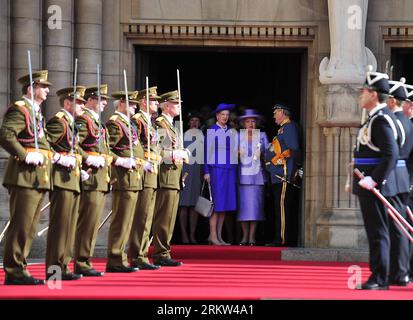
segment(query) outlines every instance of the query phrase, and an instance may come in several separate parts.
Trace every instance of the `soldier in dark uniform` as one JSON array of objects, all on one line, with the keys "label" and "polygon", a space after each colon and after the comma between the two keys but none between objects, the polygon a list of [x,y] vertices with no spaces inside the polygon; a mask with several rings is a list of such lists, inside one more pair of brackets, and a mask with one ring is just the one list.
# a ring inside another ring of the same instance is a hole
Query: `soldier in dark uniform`
[{"label": "soldier in dark uniform", "polygon": [[274,119],[279,128],[278,132],[265,153],[265,162],[267,171],[269,171],[274,190],[275,204],[275,240],[266,246],[297,245],[298,237],[298,221],[297,217],[292,217],[293,213],[291,209],[292,205],[294,191],[291,182],[298,168],[298,163],[301,156],[299,139],[300,131],[298,125],[290,119],[291,115],[290,108],[282,104],[276,104],[274,107]]},{"label": "soldier in dark uniform", "polygon": [[[30,251],[40,216],[41,206],[45,195],[51,188],[50,175],[52,154],[49,143],[46,138],[44,127],[44,120],[41,110],[41,105],[47,98],[51,83],[47,81],[48,71],[44,70],[32,73],[33,85],[33,92],[31,91],[29,75],[25,75],[18,80],[22,86],[23,98],[15,103],[7,109],[0,131],[0,144],[10,155],[5,172],[3,185],[8,189],[10,197],[10,223],[5,238],[3,266],[5,273],[5,285],[40,285],[46,282],[32,277],[27,269],[27,263],[26,259]],[[33,113],[35,113],[37,127],[35,132]],[[37,147],[35,143],[35,135],[37,131]],[[32,97],[35,102],[32,106]]]},{"label": "soldier in dark uniform", "polygon": [[80,116],[76,118],[76,125],[78,130],[79,142],[79,152],[82,156],[82,168],[86,171],[90,172],[90,178],[82,182],[82,192],[80,202],[79,214],[76,231],[74,256],[75,264],[74,272],[86,276],[103,276],[103,272],[96,271],[93,267],[91,260],[96,242],[99,222],[104,208],[105,200],[105,194],[109,191],[111,159],[109,147],[107,131],[104,125],[99,118],[99,107],[102,113],[107,103],[107,85],[101,85],[100,91],[101,95],[101,102],[99,106],[98,87],[94,86],[86,88],[85,95],[86,104],[83,112]]},{"label": "soldier in dark uniform", "polygon": [[[407,99],[404,103],[402,107],[405,115],[413,125],[413,85],[405,84],[406,89]],[[409,170],[410,186],[410,190],[407,204],[412,211],[413,209],[413,158],[409,158],[407,162],[408,172]],[[409,278],[410,282],[413,282],[413,244],[409,243]],[[411,218],[409,223],[413,224],[413,220]]]},{"label": "soldier in dark uniform", "polygon": [[398,192],[395,169],[399,153],[399,149],[396,141],[398,137],[394,116],[386,105],[387,97],[389,90],[388,75],[372,71],[372,66],[367,73],[366,81],[361,91],[359,101],[360,106],[368,111],[369,118],[361,127],[358,134],[353,159],[354,167],[365,173],[365,179],[359,180],[356,176],[353,181],[353,194],[358,196],[369,245],[369,259],[371,274],[367,282],[361,285],[361,289],[370,290],[387,290],[390,261],[390,239],[387,209],[371,190],[376,187],[386,197],[395,197]]},{"label": "soldier in dark uniform", "polygon": [[182,171],[183,161],[188,162],[189,158],[188,152],[180,148],[179,138],[173,123],[173,118],[179,115],[180,111],[178,91],[171,91],[160,96],[162,114],[157,118],[155,122],[160,134],[162,162],[158,176],[159,180],[159,186],[156,197],[153,222],[153,242],[154,246],[153,261],[155,265],[166,266],[180,266],[182,263],[171,258],[171,253],[170,242],[172,237],[176,219],[179,200],[179,192],[182,187]]},{"label": "soldier in dark uniform", "polygon": [[73,255],[73,247],[80,200],[81,164],[82,158],[77,152],[77,142],[73,135],[73,127],[74,118],[80,114],[85,102],[83,96],[86,88],[81,86],[76,86],[76,97],[74,100],[74,87],[71,87],[58,90],[56,94],[59,96],[62,109],[53,117],[47,122],[47,136],[52,148],[56,152],[53,161],[53,170],[52,175],[53,189],[50,193],[50,214],[46,253],[46,277],[48,278],[54,275],[55,270],[50,267],[60,267],[61,280],[76,280],[82,277],[71,272],[68,265]]},{"label": "soldier in dark uniform", "polygon": [[138,92],[128,92],[129,111],[127,110],[126,95],[124,91],[112,93],[112,98],[115,99],[116,111],[110,118],[106,125],[109,135],[109,141],[111,152],[113,157],[112,166],[112,179],[116,180],[113,185],[112,198],[112,218],[109,230],[108,245],[108,256],[106,268],[106,272],[114,272],[125,273],[137,271],[137,267],[129,267],[125,250],[126,245],[130,232],[137,202],[138,195],[143,186],[142,175],[143,177],[143,166],[145,162],[143,159],[143,149],[139,141],[136,127],[131,124],[130,116],[134,115],[138,101],[135,99]]},{"label": "soldier in dark uniform", "polygon": [[[402,78],[401,81],[389,81],[389,97],[387,103],[388,107],[395,114],[399,140],[399,160],[396,169],[398,192],[397,196],[391,198],[391,202],[398,212],[405,218],[407,217],[406,211],[408,203],[410,184],[409,174],[406,164],[413,161],[413,126],[409,119],[405,116],[402,106],[407,99],[407,91],[404,83],[406,79]],[[389,220],[391,245],[390,256],[390,272],[389,285],[406,286],[409,284],[409,243],[408,239],[392,219]]]},{"label": "soldier in dark uniform", "polygon": [[[136,98],[139,102],[140,110],[131,118],[137,127],[139,139],[144,149],[145,159],[153,163],[153,169],[144,171],[144,188],[139,194],[131,231],[129,241],[129,257],[131,265],[140,269],[149,270],[157,270],[161,266],[151,264],[148,258],[148,254],[150,243],[150,237],[153,219],[156,195],[156,191],[158,187],[158,168],[161,158],[158,152],[155,127],[152,124],[152,119],[151,115],[158,112],[158,107],[160,98],[157,93],[157,87],[152,87],[148,89],[149,93],[149,105],[147,105],[146,93],[145,89],[141,90]],[[150,138],[149,147],[149,155],[148,152],[148,133]]]}]

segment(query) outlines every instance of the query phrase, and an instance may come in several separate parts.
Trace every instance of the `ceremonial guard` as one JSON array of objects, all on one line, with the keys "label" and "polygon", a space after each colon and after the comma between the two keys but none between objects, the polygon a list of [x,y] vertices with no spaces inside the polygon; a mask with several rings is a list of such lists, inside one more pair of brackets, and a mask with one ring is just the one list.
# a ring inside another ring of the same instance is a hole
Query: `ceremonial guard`
[{"label": "ceremonial guard", "polygon": [[188,163],[189,157],[188,152],[180,146],[179,138],[173,120],[177,116],[181,113],[178,90],[162,94],[160,100],[160,107],[163,113],[156,119],[155,124],[159,131],[161,143],[161,152],[162,160],[158,176],[159,180],[159,188],[156,195],[153,223],[153,242],[154,246],[153,261],[155,265],[166,266],[180,266],[182,263],[171,258],[171,253],[170,242],[172,237],[175,224],[179,199],[179,192],[182,187],[182,166],[184,161]]},{"label": "ceremonial guard", "polygon": [[23,98],[7,108],[0,131],[0,144],[10,155],[4,175],[4,185],[8,190],[10,197],[10,215],[9,226],[5,238],[3,265],[5,272],[5,285],[40,285],[46,282],[32,277],[27,269],[27,263],[26,259],[29,254],[40,216],[41,206],[45,195],[51,188],[50,178],[52,153],[45,134],[44,121],[41,110],[41,105],[47,98],[51,83],[47,81],[49,71],[43,70],[21,77],[18,81],[22,86]]},{"label": "ceremonial guard", "polygon": [[[399,140],[399,149],[400,151],[397,165],[395,169],[396,173],[398,192],[396,196],[389,199],[392,204],[404,218],[408,217],[406,212],[409,198],[410,184],[409,173],[407,169],[407,163],[413,163],[413,125],[403,112],[402,104],[406,102],[407,98],[407,90],[405,86],[405,79],[403,78],[399,81],[389,81],[389,97],[387,103],[388,107],[395,114]],[[409,286],[409,240],[391,218],[389,222],[390,240],[391,244],[390,255],[390,265],[389,284],[400,286]]]},{"label": "ceremonial guard", "polygon": [[[82,111],[85,101],[83,98],[86,87],[78,86],[75,88],[71,87],[58,90],[56,94],[59,98],[62,109],[53,117],[47,122],[47,136],[51,146],[54,151],[52,177],[53,189],[50,193],[50,213],[48,234],[47,238],[46,261],[46,277],[56,277],[54,267],[60,268],[61,280],[76,280],[82,277],[71,272],[68,265],[73,255],[74,240],[80,200],[81,166],[82,158],[77,152],[77,147],[76,130],[74,124],[74,117],[79,116]],[[82,174],[87,176],[86,171]]]},{"label": "ceremonial guard", "polygon": [[111,158],[109,149],[107,131],[101,121],[100,116],[107,104],[107,85],[101,85],[100,87],[94,86],[86,88],[85,95],[86,104],[82,115],[76,118],[76,125],[78,130],[79,142],[79,152],[82,156],[82,167],[85,171],[90,172],[90,178],[82,182],[82,191],[76,232],[74,257],[75,263],[75,273],[85,276],[102,276],[103,272],[96,271],[93,267],[91,260],[95,246],[98,230],[98,225],[104,208],[105,200],[105,194],[109,191]]},{"label": "ceremonial guard", "polygon": [[389,91],[388,75],[372,71],[372,66],[367,73],[366,81],[361,91],[359,102],[360,106],[368,111],[368,119],[361,127],[358,134],[353,159],[354,167],[365,174],[363,180],[355,177],[353,181],[353,194],[358,196],[369,245],[369,259],[371,274],[367,282],[361,285],[361,289],[370,290],[387,290],[390,261],[390,241],[387,209],[379,199],[373,194],[372,189],[376,188],[386,197],[394,197],[398,194],[395,168],[399,153],[397,142],[398,138],[394,115],[388,110],[386,103]]},{"label": "ceremonial guard", "polygon": [[116,111],[110,118],[106,125],[109,135],[109,143],[113,158],[112,165],[112,179],[114,180],[112,192],[112,218],[109,230],[108,243],[108,256],[106,268],[106,272],[133,272],[139,269],[134,267],[129,267],[125,250],[126,245],[130,232],[137,201],[139,191],[143,188],[142,178],[143,172],[142,168],[145,163],[143,159],[143,150],[138,138],[137,129],[131,122],[130,117],[134,115],[138,102],[135,98],[138,92],[129,92],[127,100],[125,91],[121,91],[112,94]]},{"label": "ceremonial guard", "polygon": [[269,171],[274,190],[275,206],[275,237],[272,243],[268,244],[270,246],[297,245],[298,235],[298,221],[297,217],[293,216],[292,208],[294,190],[293,179],[297,171],[301,156],[300,143],[300,131],[298,125],[290,119],[291,115],[291,108],[282,104],[276,104],[274,107],[274,118],[275,122],[279,127],[277,135],[275,136],[265,154],[265,163],[267,171]]},{"label": "ceremonial guard", "polygon": [[148,88],[149,96],[146,89],[141,90],[136,98],[139,102],[140,110],[131,118],[137,127],[139,139],[144,149],[145,159],[153,164],[152,169],[144,172],[144,186],[143,190],[139,192],[138,200],[133,220],[129,241],[129,251],[128,253],[131,266],[146,270],[154,270],[159,269],[158,265],[151,264],[148,258],[148,254],[150,243],[150,237],[153,219],[156,195],[156,191],[158,187],[158,171],[161,158],[158,152],[156,133],[154,126],[152,124],[152,114],[157,114],[159,104],[158,99],[160,99],[157,93],[157,87]]}]

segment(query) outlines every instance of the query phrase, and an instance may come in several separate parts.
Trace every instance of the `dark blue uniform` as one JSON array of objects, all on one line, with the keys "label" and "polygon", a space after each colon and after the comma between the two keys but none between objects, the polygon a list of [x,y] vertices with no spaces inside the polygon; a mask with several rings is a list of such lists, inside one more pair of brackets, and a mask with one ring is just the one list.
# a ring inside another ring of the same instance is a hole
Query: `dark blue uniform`
[{"label": "dark blue uniform", "polygon": [[[299,140],[300,132],[298,125],[290,119],[281,124],[277,135],[273,140],[270,146],[265,153],[266,170],[269,171],[274,191],[275,203],[275,224],[276,226],[274,243],[282,245],[286,244],[295,245],[297,244],[298,233],[297,218],[292,216],[291,207],[294,193],[293,186],[285,181],[291,181],[297,169],[297,163],[301,157]],[[284,178],[284,181],[278,178],[277,175]]]},{"label": "dark blue uniform", "polygon": [[[390,237],[391,241],[390,260],[390,282],[407,282],[409,273],[409,242],[407,237],[402,232],[392,219],[390,221]],[[398,140],[400,148],[399,158],[399,162],[405,162],[406,164],[412,161],[413,155],[413,127],[408,118],[404,115],[403,111],[398,111],[394,113],[399,131],[399,138]],[[396,175],[398,182],[398,195],[393,198],[393,204],[400,214],[405,218],[407,217],[406,208],[408,201],[409,191],[410,187],[409,174],[408,170],[406,166],[398,165],[396,168]]]},{"label": "dark blue uniform", "polygon": [[[395,169],[398,160],[399,150],[396,140],[398,135],[395,123],[396,123],[394,115],[389,111],[385,104],[381,104],[369,117],[365,124],[360,128],[357,139],[357,143],[354,152],[354,167],[360,170],[366,176],[371,176],[374,181],[378,183],[377,187],[385,197],[392,197],[398,195],[398,190]],[[370,191],[363,188],[358,184],[359,179],[354,176],[353,185],[353,194],[358,196],[368,240],[370,252],[370,269],[372,273],[369,280],[376,283],[380,286],[386,286],[388,283],[390,242],[389,231],[389,226],[387,210],[379,199]]]}]

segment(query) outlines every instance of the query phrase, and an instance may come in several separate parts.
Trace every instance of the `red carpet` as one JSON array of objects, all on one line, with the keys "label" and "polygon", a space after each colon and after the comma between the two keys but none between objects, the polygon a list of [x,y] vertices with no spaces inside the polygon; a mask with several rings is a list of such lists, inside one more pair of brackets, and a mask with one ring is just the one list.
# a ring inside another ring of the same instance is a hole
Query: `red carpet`
[{"label": "red carpet", "polygon": [[[347,283],[349,278],[348,267],[358,263],[294,262],[280,261],[281,248],[251,247],[173,246],[174,258],[183,260],[184,265],[176,268],[164,268],[154,271],[141,271],[131,274],[106,274],[101,278],[85,278],[71,282],[62,282],[62,288],[53,290],[45,286],[30,287],[20,286],[4,286],[4,272],[0,270],[0,299],[136,299],[159,300],[215,300],[286,299],[345,299],[358,300],[373,299],[400,300],[413,299],[413,285],[404,288],[392,286],[390,291],[364,291],[348,289]],[[30,265],[29,269],[34,277],[44,278],[44,264]],[[360,262],[363,282],[369,275],[367,264]],[[105,259],[96,259],[94,263],[97,270],[105,270]]]}]

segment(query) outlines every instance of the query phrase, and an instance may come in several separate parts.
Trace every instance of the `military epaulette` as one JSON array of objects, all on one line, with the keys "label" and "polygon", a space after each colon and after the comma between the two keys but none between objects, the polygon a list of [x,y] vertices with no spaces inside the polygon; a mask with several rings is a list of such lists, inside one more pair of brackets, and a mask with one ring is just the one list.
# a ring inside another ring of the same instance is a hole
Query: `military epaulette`
[{"label": "military epaulette", "polygon": [[132,118],[137,120],[142,117],[142,114],[140,113],[136,113]]},{"label": "military epaulette", "polygon": [[25,102],[21,100],[17,101],[16,100],[15,105],[19,107],[24,107],[25,106]]},{"label": "military epaulette", "polygon": [[56,117],[60,119],[64,117],[64,115],[65,117],[64,112],[61,111],[57,113],[56,116]]},{"label": "military epaulette", "polygon": [[165,121],[165,118],[161,116],[157,118],[155,118],[157,119],[154,121],[159,122]]},{"label": "military epaulette", "polygon": [[118,115],[113,115],[108,119],[111,121],[117,121],[119,117]]}]

